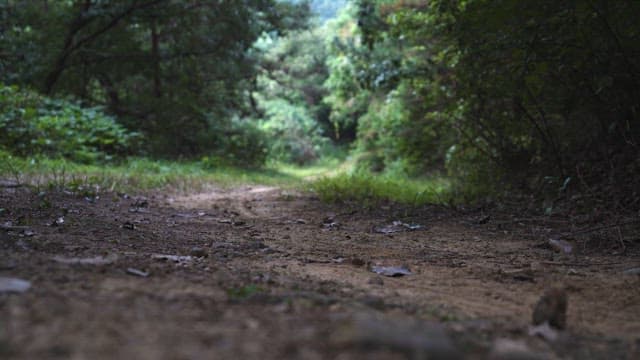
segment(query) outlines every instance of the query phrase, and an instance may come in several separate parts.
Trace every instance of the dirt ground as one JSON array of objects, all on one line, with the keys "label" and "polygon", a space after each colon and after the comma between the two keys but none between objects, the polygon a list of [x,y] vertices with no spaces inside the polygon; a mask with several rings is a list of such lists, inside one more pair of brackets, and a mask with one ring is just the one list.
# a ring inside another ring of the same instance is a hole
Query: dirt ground
[{"label": "dirt ground", "polygon": [[[572,247],[568,254],[555,251],[547,242],[568,228],[565,218],[529,217],[504,211],[480,209],[456,210],[432,206],[410,209],[388,204],[365,209],[351,204],[328,205],[308,194],[262,186],[217,189],[184,196],[155,193],[138,196],[108,193],[95,197],[60,191],[38,193],[22,187],[0,187],[0,334],[0,358],[5,359],[495,359],[640,359],[640,274],[640,244],[627,243],[624,254],[618,244],[604,243],[592,234],[565,238]],[[536,301],[550,287],[564,288],[568,296],[567,330],[532,334],[531,317]],[[373,273],[389,265],[409,274],[391,277]],[[6,279],[28,280],[30,288],[21,287]]]}]

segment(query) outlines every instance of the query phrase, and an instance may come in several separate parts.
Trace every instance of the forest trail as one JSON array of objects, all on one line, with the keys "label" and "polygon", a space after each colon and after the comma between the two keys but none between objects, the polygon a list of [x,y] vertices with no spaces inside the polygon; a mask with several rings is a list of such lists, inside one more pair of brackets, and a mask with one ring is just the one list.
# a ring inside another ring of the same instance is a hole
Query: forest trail
[{"label": "forest trail", "polygon": [[[577,240],[570,255],[557,254],[547,243],[558,231],[559,219],[518,218],[497,212],[455,211],[435,206],[412,210],[385,204],[372,209],[322,203],[312,195],[266,186],[247,186],[229,189],[213,188],[201,193],[184,195],[150,194],[146,197],[107,194],[95,199],[69,193],[51,193],[39,196],[22,188],[0,188],[0,225],[0,277],[28,280],[32,286],[22,293],[0,293],[0,357],[11,359],[69,358],[74,359],[266,359],[541,358],[636,358],[640,353],[640,276],[622,272],[640,267],[638,253],[622,256],[609,251],[590,251]],[[529,335],[532,309],[544,290],[552,285],[566,288],[569,300],[567,328],[555,342]],[[411,274],[389,278],[372,272],[387,266]]]}]

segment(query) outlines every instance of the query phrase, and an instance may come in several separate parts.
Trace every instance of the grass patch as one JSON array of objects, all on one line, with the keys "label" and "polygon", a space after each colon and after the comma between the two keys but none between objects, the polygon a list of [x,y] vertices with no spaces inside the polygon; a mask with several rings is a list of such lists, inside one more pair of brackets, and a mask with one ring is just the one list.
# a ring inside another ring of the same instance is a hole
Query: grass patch
[{"label": "grass patch", "polygon": [[325,202],[354,201],[365,205],[372,205],[384,201],[388,201],[417,206],[429,203],[450,203],[452,194],[450,182],[443,178],[413,179],[391,175],[377,175],[362,171],[350,172],[346,169],[348,164],[337,158],[324,159],[312,166],[300,167],[288,164],[272,163],[261,169],[244,169],[229,167],[214,167],[197,161],[187,162],[163,161],[144,159],[131,159],[121,164],[103,165],[89,165],[40,157],[26,158],[14,157],[0,151],[0,177],[42,189],[63,188],[89,195],[104,191],[132,192],[159,189],[173,192],[184,193],[204,190],[211,185],[225,187],[260,184],[292,189],[313,190]]},{"label": "grass patch", "polygon": [[261,169],[244,169],[229,167],[211,168],[195,161],[186,162],[163,161],[144,159],[133,159],[117,165],[86,165],[63,160],[57,160],[37,157],[25,159],[16,157],[0,152],[0,177],[40,188],[69,188],[73,190],[90,188],[94,191],[117,191],[126,192],[157,189],[163,189],[180,192],[191,192],[201,190],[212,184],[225,187],[260,184],[292,188],[302,187],[305,178],[327,173],[330,168],[323,164],[303,168],[275,163]]},{"label": "grass patch", "polygon": [[252,284],[241,287],[228,289],[227,294],[230,300],[235,301],[240,301],[245,300],[249,298],[254,295],[264,291],[263,289],[256,285]]},{"label": "grass patch", "polygon": [[387,201],[416,206],[427,204],[446,204],[451,202],[451,185],[449,181],[443,178],[435,178],[413,179],[390,175],[378,175],[362,171],[350,173],[343,172],[337,175],[329,177],[322,177],[312,182],[311,187],[323,201],[332,202],[353,201],[367,205],[373,205],[377,203]]}]

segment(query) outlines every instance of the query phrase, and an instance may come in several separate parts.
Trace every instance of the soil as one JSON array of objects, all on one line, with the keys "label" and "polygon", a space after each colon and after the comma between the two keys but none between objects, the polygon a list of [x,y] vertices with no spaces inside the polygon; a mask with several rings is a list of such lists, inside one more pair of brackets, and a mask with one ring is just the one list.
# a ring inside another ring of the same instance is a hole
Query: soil
[{"label": "soil", "polygon": [[[523,216],[497,209],[453,209],[435,206],[407,208],[389,203],[367,208],[351,204],[326,204],[307,193],[261,186],[226,189],[213,187],[201,193],[182,195],[155,193],[142,196],[108,193],[97,195],[58,191],[41,193],[22,187],[0,187],[0,277],[30,281],[29,290],[0,291],[0,359],[406,359],[458,358],[553,359],[640,359],[640,275],[640,244],[634,243],[605,243],[589,234],[563,238],[571,248],[566,254],[548,242],[567,229],[563,218]],[[552,287],[567,296],[566,330],[531,326],[533,310],[541,296]],[[387,270],[400,276],[383,276],[371,270]]]}]

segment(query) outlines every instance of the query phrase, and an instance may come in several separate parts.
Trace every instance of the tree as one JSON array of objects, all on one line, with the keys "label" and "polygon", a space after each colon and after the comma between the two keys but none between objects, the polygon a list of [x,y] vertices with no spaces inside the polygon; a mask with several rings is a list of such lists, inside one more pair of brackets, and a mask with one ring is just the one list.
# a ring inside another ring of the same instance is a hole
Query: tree
[{"label": "tree", "polygon": [[252,47],[256,39],[264,32],[283,32],[305,25],[309,10],[306,4],[298,6],[272,0],[219,1],[215,2],[164,0],[136,0],[104,1],[77,0],[50,2],[7,2],[0,8],[7,23],[1,32],[2,47],[16,50],[2,61],[3,74],[0,80],[8,83],[32,86],[47,94],[71,94],[91,104],[103,104],[130,128],[141,131],[149,137],[150,151],[166,155],[195,154],[220,146],[226,134],[213,132],[221,128],[220,124],[251,111],[249,93],[255,81],[256,71],[256,55]]}]

